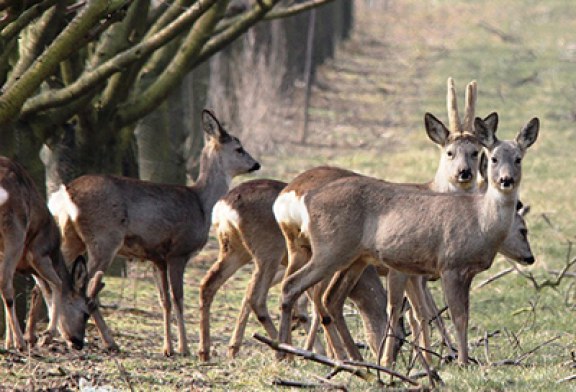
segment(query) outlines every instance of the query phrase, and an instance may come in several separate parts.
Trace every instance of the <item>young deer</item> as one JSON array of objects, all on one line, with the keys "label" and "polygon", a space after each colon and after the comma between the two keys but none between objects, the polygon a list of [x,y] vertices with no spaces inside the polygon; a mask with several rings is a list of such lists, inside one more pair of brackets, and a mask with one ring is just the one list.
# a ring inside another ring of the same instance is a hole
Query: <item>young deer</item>
[{"label": "young deer", "polygon": [[[165,334],[163,351],[166,356],[173,355],[170,322],[172,302],[176,307],[176,317],[178,329],[178,353],[189,354],[183,315],[183,276],[188,260],[202,249],[207,242],[213,205],[228,191],[231,180],[235,176],[257,170],[261,167],[243,148],[239,140],[224,130],[214,115],[209,110],[203,110],[202,118],[206,141],[202,151],[199,178],[193,186],[187,186],[160,184],[134,179],[108,175],[86,175],[76,179],[52,196],[50,203],[51,210],[57,217],[63,233],[63,252],[67,261],[86,251],[88,255],[90,277],[98,271],[105,271],[116,254],[123,256],[150,260],[155,267],[160,302],[163,308]],[[112,336],[98,310],[94,314],[97,326],[108,349],[118,349]],[[172,301],[169,294],[171,289]]]},{"label": "young deer", "polygon": [[[26,345],[25,340],[16,317],[14,306],[13,276],[16,271],[31,273],[42,289],[49,308],[49,323],[44,335],[44,342],[48,342],[59,330],[69,346],[78,349],[83,348],[86,322],[90,311],[90,304],[98,292],[94,288],[100,288],[101,274],[97,275],[91,283],[91,297],[85,296],[88,283],[85,263],[83,257],[74,261],[71,274],[66,268],[60,249],[60,236],[58,228],[43,199],[23,167],[16,162],[4,157],[0,157],[0,251],[3,255],[0,264],[0,288],[4,304],[7,323],[5,345],[6,349],[13,347],[22,351]],[[33,345],[36,340],[33,329],[29,329],[26,338]]]},{"label": "young deer", "polygon": [[[426,131],[430,139],[442,148],[439,166],[433,181],[423,184],[413,184],[412,186],[442,192],[476,192],[478,167],[478,158],[481,146],[475,135],[473,123],[477,90],[476,82],[469,83],[466,90],[464,123],[460,122],[453,79],[449,78],[447,84],[447,103],[450,131],[430,113],[425,116]],[[321,188],[339,178],[357,174],[345,170],[332,168],[328,171],[322,168],[307,171],[299,175],[284,189],[274,205],[274,212],[287,243],[289,261],[286,276],[290,275],[303,266],[310,259],[308,239],[301,232],[302,221],[300,212],[304,197],[310,191]],[[320,299],[316,298],[316,305],[321,314],[329,343],[336,351],[338,358],[345,358],[346,354],[341,347],[345,346],[351,357],[359,360],[361,356],[341,316],[332,315]],[[348,284],[353,288],[363,269],[359,267],[354,275],[351,270],[345,274]],[[323,283],[324,288],[315,289],[318,296],[326,291],[329,281]],[[490,125],[498,119],[493,113],[485,119]],[[333,321],[333,316],[338,318]]]},{"label": "young deer", "polygon": [[[513,141],[499,141],[483,120],[476,118],[475,125],[477,137],[487,149],[489,163],[486,192],[482,194],[451,194],[416,191],[368,177],[352,177],[341,179],[309,193],[303,200],[301,213],[303,234],[309,239],[312,255],[310,262],[284,280],[282,291],[282,308],[279,338],[281,342],[287,342],[289,335],[289,316],[295,300],[304,291],[330,274],[345,268],[362,256],[404,273],[440,277],[451,316],[457,333],[460,364],[468,364],[467,329],[469,314],[469,294],[471,281],[476,274],[490,267],[499,247],[505,239],[514,218],[521,178],[521,161],[528,148],[536,141],[540,123],[535,117],[522,129]],[[397,304],[397,298],[403,296],[404,287],[389,287],[389,304]]]}]

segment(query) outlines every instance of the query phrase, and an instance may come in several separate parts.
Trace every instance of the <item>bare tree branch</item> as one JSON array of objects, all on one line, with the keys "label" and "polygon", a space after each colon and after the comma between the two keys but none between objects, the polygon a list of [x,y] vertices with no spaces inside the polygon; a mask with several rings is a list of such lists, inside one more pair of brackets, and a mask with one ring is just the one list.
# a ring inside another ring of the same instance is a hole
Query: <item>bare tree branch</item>
[{"label": "bare tree branch", "polygon": [[65,105],[76,100],[83,95],[89,92],[96,86],[113,74],[121,71],[127,66],[149,54],[168,42],[179,34],[203,14],[202,13],[218,0],[199,0],[195,5],[184,12],[175,20],[159,32],[155,34],[139,44],[134,46],[123,52],[94,69],[87,72],[74,83],[67,87],[57,91],[50,91],[37,96],[28,100],[22,110],[22,118],[40,111]]},{"label": "bare tree branch", "polygon": [[34,62],[28,69],[0,98],[0,124],[7,124],[17,116],[26,101],[38,88],[45,79],[58,67],[59,63],[70,55],[77,47],[78,43],[103,16],[112,11],[122,4],[123,0],[101,2],[97,1],[89,2],[86,8],[72,20],[58,37],[52,43]]}]

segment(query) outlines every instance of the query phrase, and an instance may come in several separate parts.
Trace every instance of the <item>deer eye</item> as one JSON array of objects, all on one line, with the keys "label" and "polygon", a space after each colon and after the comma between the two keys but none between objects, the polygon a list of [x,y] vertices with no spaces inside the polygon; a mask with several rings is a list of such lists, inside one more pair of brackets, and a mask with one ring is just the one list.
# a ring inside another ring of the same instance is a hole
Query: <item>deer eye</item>
[{"label": "deer eye", "polygon": [[498,159],[495,157],[491,157],[491,162],[494,164],[498,163]]},{"label": "deer eye", "polygon": [[472,151],[472,157],[473,159],[477,159],[479,155],[479,152],[478,151],[474,151],[473,153]]},{"label": "deer eye", "polygon": [[236,152],[240,154],[244,154],[245,153],[245,149],[244,151],[243,147],[238,147],[237,149],[236,147]]},{"label": "deer eye", "polygon": [[447,151],[447,155],[449,158],[453,158],[454,154],[452,151]]},{"label": "deer eye", "polygon": [[523,159],[519,157],[515,159],[515,163],[518,164],[520,164],[522,160]]}]

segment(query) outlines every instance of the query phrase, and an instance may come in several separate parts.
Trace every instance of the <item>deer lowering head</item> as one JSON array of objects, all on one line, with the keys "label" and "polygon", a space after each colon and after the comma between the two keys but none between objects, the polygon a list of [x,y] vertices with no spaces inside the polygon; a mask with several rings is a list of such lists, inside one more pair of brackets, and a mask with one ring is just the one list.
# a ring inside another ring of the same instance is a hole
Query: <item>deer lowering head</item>
[{"label": "deer lowering head", "polygon": [[[58,328],[70,346],[79,349],[83,347],[85,327],[89,312],[90,299],[86,295],[85,288],[88,284],[85,265],[83,259],[75,261],[72,275],[68,272],[60,252],[60,238],[58,228],[46,205],[26,171],[17,163],[5,157],[0,157],[0,250],[3,255],[0,265],[0,288],[6,311],[7,325],[6,344],[7,348],[14,346],[19,350],[25,347],[24,337],[17,321],[14,306],[13,276],[17,270],[31,273],[43,288],[43,293],[49,308],[50,322],[45,333],[46,341],[50,340]],[[29,335],[29,339],[33,342],[36,338]]]}]

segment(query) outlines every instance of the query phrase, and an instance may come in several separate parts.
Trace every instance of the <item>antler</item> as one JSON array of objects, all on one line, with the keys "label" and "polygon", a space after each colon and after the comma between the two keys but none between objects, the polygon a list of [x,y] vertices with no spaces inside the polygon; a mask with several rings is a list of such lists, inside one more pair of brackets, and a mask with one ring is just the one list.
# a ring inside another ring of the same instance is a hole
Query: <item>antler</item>
[{"label": "antler", "polygon": [[449,123],[449,128],[450,132],[455,133],[455,132],[462,133],[462,127],[459,116],[458,111],[456,93],[453,79],[449,76],[447,83],[447,107]]},{"label": "antler", "polygon": [[465,100],[465,113],[463,127],[463,132],[466,132],[474,134],[475,129],[474,126],[475,110],[477,95],[477,85],[476,81],[471,81],[467,86]]}]

